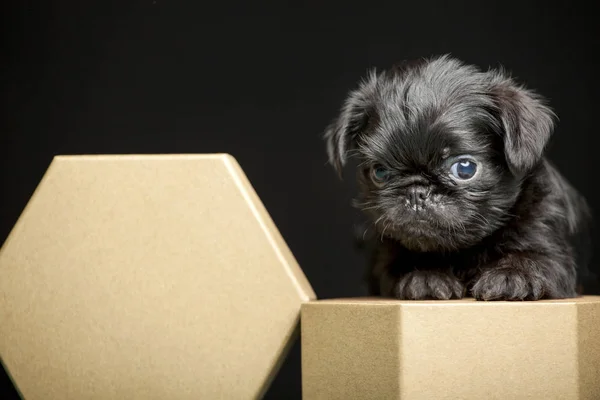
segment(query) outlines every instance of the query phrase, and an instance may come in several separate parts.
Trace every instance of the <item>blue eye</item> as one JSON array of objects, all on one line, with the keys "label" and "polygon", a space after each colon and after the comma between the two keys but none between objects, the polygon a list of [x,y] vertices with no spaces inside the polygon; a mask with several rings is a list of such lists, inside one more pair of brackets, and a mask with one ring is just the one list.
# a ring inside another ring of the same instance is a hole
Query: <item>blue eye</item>
[{"label": "blue eye", "polygon": [[377,165],[372,170],[372,174],[375,181],[381,182],[386,181],[389,177],[390,173],[389,170],[388,170],[381,166]]},{"label": "blue eye", "polygon": [[461,159],[457,162],[451,166],[451,172],[452,176],[458,179],[463,180],[468,180],[472,178],[476,173],[477,169],[477,165],[472,161],[468,159]]}]

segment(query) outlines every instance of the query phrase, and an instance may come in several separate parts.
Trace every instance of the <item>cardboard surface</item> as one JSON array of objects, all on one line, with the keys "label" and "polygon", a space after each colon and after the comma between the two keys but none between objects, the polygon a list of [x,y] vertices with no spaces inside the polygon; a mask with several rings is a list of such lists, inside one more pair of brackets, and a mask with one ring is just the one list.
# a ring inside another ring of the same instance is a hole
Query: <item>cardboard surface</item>
[{"label": "cardboard surface", "polygon": [[56,157],[0,252],[0,356],[25,399],[246,399],[260,397],[268,386],[296,332],[301,303],[315,298],[314,292],[237,162],[229,155],[66,156]]},{"label": "cardboard surface", "polygon": [[367,298],[313,301],[302,306],[302,354],[303,398],[308,400],[321,399],[375,399],[498,400],[541,399],[545,400],[600,399],[600,296],[588,296],[576,299],[529,302],[478,302],[472,299],[445,301],[403,301]]}]

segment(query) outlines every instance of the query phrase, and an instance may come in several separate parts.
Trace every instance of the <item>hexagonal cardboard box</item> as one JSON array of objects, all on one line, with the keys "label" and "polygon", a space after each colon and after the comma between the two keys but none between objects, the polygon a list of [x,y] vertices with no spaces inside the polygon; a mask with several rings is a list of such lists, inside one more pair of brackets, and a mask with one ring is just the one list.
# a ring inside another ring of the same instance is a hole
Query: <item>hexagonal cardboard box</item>
[{"label": "hexagonal cardboard box", "polygon": [[451,301],[400,301],[381,299],[358,299],[323,300],[306,303],[302,306],[302,356],[303,398],[309,400],[395,399],[410,400],[526,400],[595,400],[600,399],[600,296],[590,296],[565,300],[526,302],[480,302],[470,299]]},{"label": "hexagonal cardboard box", "polygon": [[0,356],[17,387],[25,399],[236,399],[262,397],[296,335],[301,303],[316,298],[309,283],[236,160],[226,154],[196,155],[56,156],[0,252]]}]

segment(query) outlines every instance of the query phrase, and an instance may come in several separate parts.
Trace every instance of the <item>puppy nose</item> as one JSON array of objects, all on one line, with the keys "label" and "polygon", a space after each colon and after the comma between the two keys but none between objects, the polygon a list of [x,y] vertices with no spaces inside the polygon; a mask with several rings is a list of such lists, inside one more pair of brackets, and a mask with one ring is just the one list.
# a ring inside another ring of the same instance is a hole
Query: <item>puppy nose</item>
[{"label": "puppy nose", "polygon": [[413,186],[408,189],[408,200],[411,207],[419,209],[424,208],[427,199],[428,199],[430,191],[427,187],[418,185],[420,186]]}]

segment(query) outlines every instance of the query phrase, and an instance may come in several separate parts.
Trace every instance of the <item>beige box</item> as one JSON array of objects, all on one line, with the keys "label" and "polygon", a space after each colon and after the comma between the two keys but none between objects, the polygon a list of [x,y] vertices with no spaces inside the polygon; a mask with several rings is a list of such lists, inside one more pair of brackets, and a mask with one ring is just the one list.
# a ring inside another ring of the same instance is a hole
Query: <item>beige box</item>
[{"label": "beige box", "polygon": [[526,302],[480,302],[470,299],[451,301],[403,301],[364,298],[314,301],[303,305],[301,321],[303,396],[306,400],[327,399],[383,400],[388,399],[417,400],[545,400],[600,400],[600,297],[589,296],[570,300]]},{"label": "beige box", "polygon": [[316,298],[309,283],[238,163],[228,154],[207,155],[56,156],[0,252],[0,356],[24,399],[128,399],[256,399],[263,395],[296,336],[301,303]]}]

